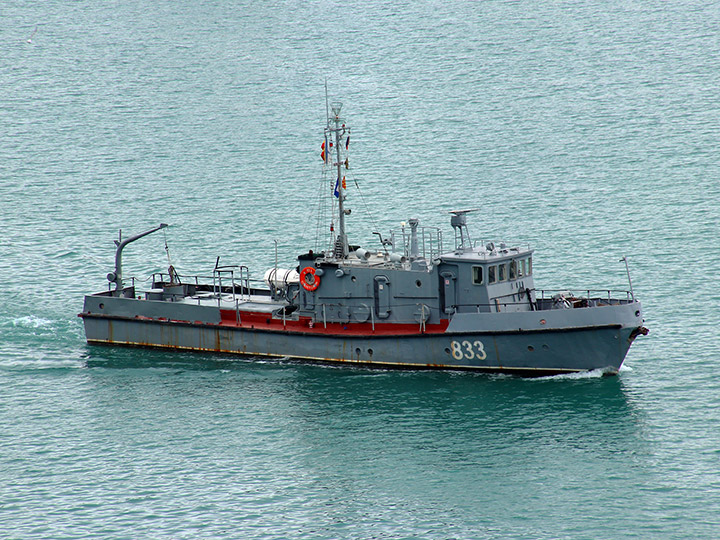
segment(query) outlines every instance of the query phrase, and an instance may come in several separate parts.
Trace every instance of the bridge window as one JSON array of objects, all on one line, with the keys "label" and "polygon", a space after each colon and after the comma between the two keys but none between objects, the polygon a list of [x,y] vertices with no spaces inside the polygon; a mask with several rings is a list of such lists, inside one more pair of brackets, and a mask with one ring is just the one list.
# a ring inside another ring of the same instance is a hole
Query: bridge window
[{"label": "bridge window", "polygon": [[525,259],[522,259],[518,261],[518,278],[520,278],[524,276],[525,275],[525,271],[526,263]]},{"label": "bridge window", "polygon": [[509,273],[509,279],[512,280],[516,278],[517,276],[517,261],[513,260],[510,262]]},{"label": "bridge window", "polygon": [[488,267],[488,283],[491,284],[495,283],[497,281],[496,277],[497,271],[497,266],[493,265]]},{"label": "bridge window", "polygon": [[527,262],[527,270],[526,275],[532,275],[532,257],[528,257]]},{"label": "bridge window", "polygon": [[499,264],[498,267],[499,273],[498,277],[498,281],[502,282],[507,280],[507,264]]},{"label": "bridge window", "polygon": [[484,284],[483,283],[483,267],[479,266],[473,266],[472,269],[472,278],[473,284],[480,285]]}]

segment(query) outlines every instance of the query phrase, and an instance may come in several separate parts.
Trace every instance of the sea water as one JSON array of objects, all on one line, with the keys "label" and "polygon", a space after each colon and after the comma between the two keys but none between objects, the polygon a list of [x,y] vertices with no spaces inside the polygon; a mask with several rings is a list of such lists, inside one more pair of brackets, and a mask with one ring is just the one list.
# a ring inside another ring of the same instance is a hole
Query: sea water
[{"label": "sea water", "polygon": [[[0,9],[0,537],[13,539],[138,538],[496,539],[717,538],[720,534],[720,387],[716,369],[720,320],[717,142],[720,131],[720,7],[701,1],[463,2],[292,1],[50,2],[6,2]],[[376,250],[377,236],[414,217],[452,237],[448,211],[478,207],[469,220],[475,240],[521,242],[535,248],[535,285],[549,289],[628,289],[623,257],[627,255],[634,293],[643,303],[650,336],[638,338],[617,378],[595,373],[532,380],[465,373],[349,369],[213,355],[88,346],[78,316],[84,294],[106,290],[119,228],[126,237],[165,222],[172,226],[125,249],[125,273],[143,287],[150,274],[172,264],[182,273],[209,273],[215,264],[247,264],[256,278],[275,263],[292,268],[295,255],[326,241],[330,222],[316,204],[332,188],[320,162],[326,81],[330,99],[344,102],[342,114],[351,130],[348,228],[352,242]]]}]

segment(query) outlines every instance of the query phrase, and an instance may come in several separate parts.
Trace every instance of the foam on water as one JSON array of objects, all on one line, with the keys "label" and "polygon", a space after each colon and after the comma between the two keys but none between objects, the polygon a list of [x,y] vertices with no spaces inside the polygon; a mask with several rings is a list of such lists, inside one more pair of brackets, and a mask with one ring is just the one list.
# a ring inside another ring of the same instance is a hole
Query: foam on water
[{"label": "foam on water", "polygon": [[[7,320],[5,324],[15,327],[26,328],[50,328],[56,321],[42,318],[35,315],[29,315]],[[4,323],[0,322],[0,326]]]},{"label": "foam on water", "polygon": [[614,370],[610,368],[606,369],[596,369],[588,371],[560,374],[549,376],[539,377],[535,380],[556,380],[560,381],[565,380],[576,380],[600,378],[614,374]]}]

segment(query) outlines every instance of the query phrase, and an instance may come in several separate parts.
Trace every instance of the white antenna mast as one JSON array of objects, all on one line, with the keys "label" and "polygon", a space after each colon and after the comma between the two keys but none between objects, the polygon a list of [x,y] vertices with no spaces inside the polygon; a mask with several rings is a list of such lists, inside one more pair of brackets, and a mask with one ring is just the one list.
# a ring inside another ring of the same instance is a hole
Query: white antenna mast
[{"label": "white antenna mast", "polygon": [[327,79],[325,79],[325,90],[326,112],[327,126],[331,125],[330,124],[329,100],[328,97]]}]

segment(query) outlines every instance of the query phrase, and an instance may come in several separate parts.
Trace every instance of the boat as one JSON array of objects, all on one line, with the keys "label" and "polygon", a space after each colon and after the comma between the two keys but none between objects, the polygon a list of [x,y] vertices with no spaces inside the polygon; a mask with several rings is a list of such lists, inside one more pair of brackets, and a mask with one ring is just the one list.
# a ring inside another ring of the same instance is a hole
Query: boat
[{"label": "boat", "polygon": [[269,268],[261,281],[251,279],[248,265],[220,266],[218,261],[206,277],[181,275],[170,265],[167,272],[153,274],[149,287],[141,291],[123,276],[122,255],[127,245],[168,226],[164,223],[129,238],[116,240],[115,269],[107,275],[109,289],[85,296],[82,317],[87,343],[239,354],[254,359],[273,358],[356,366],[480,371],[532,376],[599,370],[608,374],[617,374],[635,338],[647,334],[640,302],[635,298],[628,270],[629,290],[544,290],[535,288],[533,272],[534,249],[471,239],[468,221],[474,208],[449,211],[454,241],[445,249],[441,229],[423,226],[413,217],[386,236],[379,233],[375,250],[349,243],[346,222],[350,214],[345,176],[350,130],[340,116],[342,103],[334,103],[328,111],[321,156],[325,169],[332,172],[328,198],[334,202],[331,231],[326,249],[299,253],[295,269]]}]

